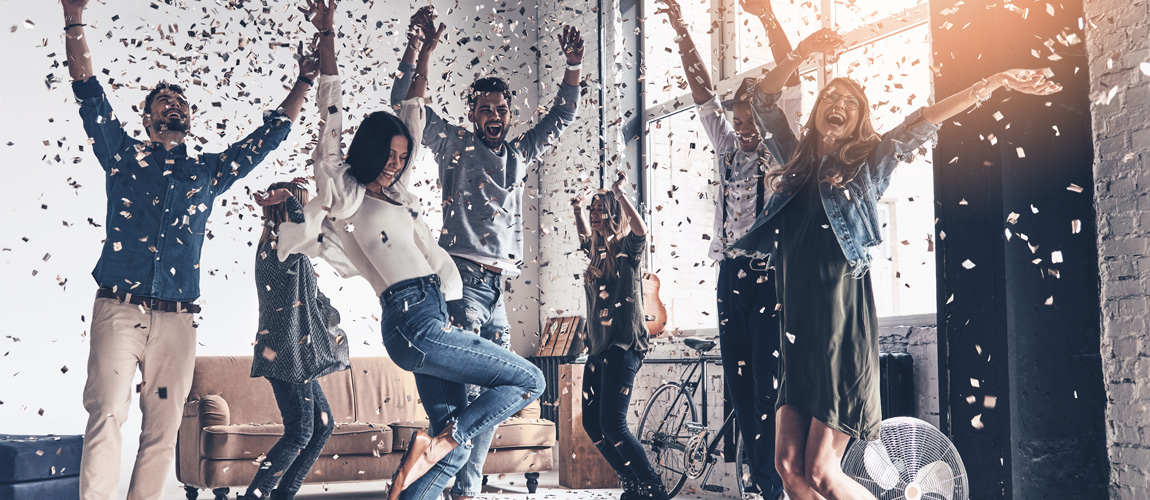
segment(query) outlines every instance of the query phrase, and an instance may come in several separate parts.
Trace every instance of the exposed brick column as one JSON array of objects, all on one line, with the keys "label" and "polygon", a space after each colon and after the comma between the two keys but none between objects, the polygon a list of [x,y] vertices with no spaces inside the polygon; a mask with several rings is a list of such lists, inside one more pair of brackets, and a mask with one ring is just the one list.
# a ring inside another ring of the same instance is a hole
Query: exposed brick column
[{"label": "exposed brick column", "polygon": [[1150,89],[1145,66],[1150,59],[1150,1],[1085,0],[1084,5],[1089,62],[1091,106],[1095,160],[1094,165],[1100,281],[1102,371],[1108,396],[1106,436],[1110,463],[1110,494],[1113,499],[1150,499],[1150,339],[1150,195],[1150,169],[1146,168],[1150,152]]}]

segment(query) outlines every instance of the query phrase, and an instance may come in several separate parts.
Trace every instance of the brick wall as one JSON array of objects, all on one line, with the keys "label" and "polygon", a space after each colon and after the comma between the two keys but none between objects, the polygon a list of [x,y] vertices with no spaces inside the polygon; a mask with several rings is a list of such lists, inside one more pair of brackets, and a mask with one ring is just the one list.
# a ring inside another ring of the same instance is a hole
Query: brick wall
[{"label": "brick wall", "polygon": [[597,189],[599,185],[599,143],[598,76],[599,56],[597,48],[598,24],[594,1],[574,0],[563,2],[539,2],[538,7],[538,34],[540,85],[540,96],[553,96],[567,64],[556,39],[564,24],[573,23],[583,34],[585,45],[582,79],[585,84],[576,120],[553,150],[544,157],[540,167],[538,188],[524,203],[537,206],[540,227],[538,259],[539,272],[539,319],[541,323],[552,317],[584,314],[585,305],[581,276],[586,264],[578,248],[578,240],[570,201],[578,189],[587,186]]},{"label": "brick wall", "polygon": [[1111,464],[1110,485],[1111,499],[1150,498],[1150,400],[1150,293],[1150,196],[1146,196],[1150,178],[1146,163],[1150,155],[1150,89],[1147,85],[1150,50],[1150,5],[1148,1],[1085,0],[1084,6],[1091,80],[1091,106],[1095,151],[1094,165],[1100,275],[1103,377],[1107,387],[1107,442]]}]

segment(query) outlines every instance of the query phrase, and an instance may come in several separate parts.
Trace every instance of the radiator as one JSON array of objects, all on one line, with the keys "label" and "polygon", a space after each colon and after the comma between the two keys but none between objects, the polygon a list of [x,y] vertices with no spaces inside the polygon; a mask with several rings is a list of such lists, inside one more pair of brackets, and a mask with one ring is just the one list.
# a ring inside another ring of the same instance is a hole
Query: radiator
[{"label": "radiator", "polygon": [[533,356],[526,358],[539,368],[543,373],[546,383],[546,387],[543,393],[539,399],[542,418],[549,420],[553,422],[558,422],[559,384],[558,366],[565,361],[567,357],[559,356]]},{"label": "radiator", "polygon": [[881,352],[879,361],[882,419],[900,416],[916,416],[916,400],[914,392],[913,365],[913,360],[910,354]]}]

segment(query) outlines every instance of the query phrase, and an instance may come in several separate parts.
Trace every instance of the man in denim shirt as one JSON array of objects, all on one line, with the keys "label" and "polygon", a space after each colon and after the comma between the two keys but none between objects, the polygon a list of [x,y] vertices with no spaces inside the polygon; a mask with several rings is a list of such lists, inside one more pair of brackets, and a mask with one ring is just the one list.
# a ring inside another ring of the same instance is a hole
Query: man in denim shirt
[{"label": "man in denim shirt", "polygon": [[88,0],[63,0],[68,67],[91,149],[105,171],[107,196],[106,239],[93,275],[99,285],[93,310],[89,361],[83,403],[90,416],[86,428],[80,476],[80,497],[84,500],[105,500],[117,496],[122,438],[119,430],[127,419],[136,367],[142,371],[142,382],[137,388],[143,415],[140,442],[127,500],[159,500],[173,461],[176,436],[194,368],[196,341],[193,315],[199,312],[199,262],[206,222],[218,196],[250,171],[287,136],[318,66],[314,59],[302,64],[300,78],[277,111],[266,113],[262,127],[221,153],[189,157],[185,141],[190,121],[189,107],[179,86],[161,83],[148,95],[142,118],[150,140],[143,142],[127,135],[94,75],[81,17]]},{"label": "man in denim shirt", "polygon": [[[568,63],[553,106],[530,130],[509,142],[506,137],[510,119],[509,103],[511,94],[504,80],[492,77],[479,79],[470,86],[468,120],[472,122],[473,131],[456,126],[443,119],[428,106],[422,144],[431,150],[438,165],[443,192],[444,226],[438,243],[451,254],[459,269],[464,284],[463,299],[447,303],[453,323],[510,349],[510,325],[507,317],[503,287],[504,278],[518,275],[522,259],[522,225],[521,203],[528,165],[540,157],[574,120],[579,97],[579,84],[584,48],[580,32],[567,25],[558,37]],[[424,7],[413,16],[408,45],[392,90],[392,104],[398,106],[404,99],[425,98],[430,55],[445,26],[435,28],[433,8]],[[475,497],[481,490],[482,467],[495,432],[493,428],[473,438],[471,457],[457,475],[451,493],[458,499]],[[473,387],[470,399],[477,397],[480,389]]]}]

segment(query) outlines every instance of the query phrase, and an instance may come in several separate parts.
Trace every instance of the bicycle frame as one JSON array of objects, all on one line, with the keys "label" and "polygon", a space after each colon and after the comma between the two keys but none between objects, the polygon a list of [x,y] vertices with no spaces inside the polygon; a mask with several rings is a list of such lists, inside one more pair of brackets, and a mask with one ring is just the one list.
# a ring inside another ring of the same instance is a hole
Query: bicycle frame
[{"label": "bicycle frame", "polygon": [[[702,413],[700,424],[703,428],[708,428],[708,401],[706,384],[701,382],[706,381],[706,366],[708,362],[721,362],[721,356],[715,355],[701,354],[690,364],[693,365],[680,376],[679,383],[687,392],[691,398],[695,399],[696,393],[701,386],[702,391],[700,408]],[[722,427],[715,433],[707,447],[708,463],[715,453],[724,436],[737,425],[732,411],[726,415]],[[669,363],[682,363],[678,360],[651,360],[652,364]]]}]

